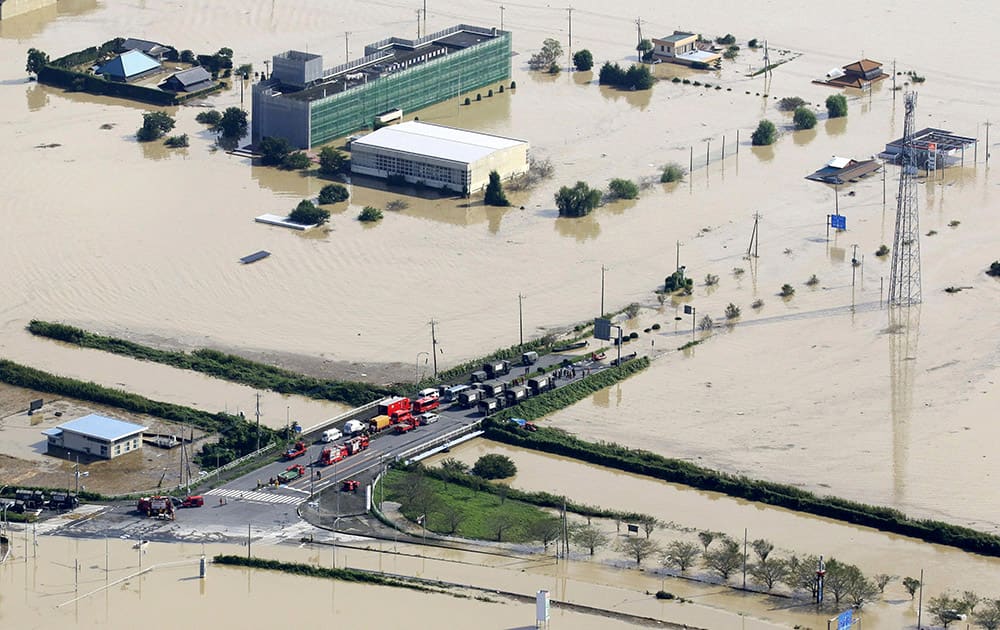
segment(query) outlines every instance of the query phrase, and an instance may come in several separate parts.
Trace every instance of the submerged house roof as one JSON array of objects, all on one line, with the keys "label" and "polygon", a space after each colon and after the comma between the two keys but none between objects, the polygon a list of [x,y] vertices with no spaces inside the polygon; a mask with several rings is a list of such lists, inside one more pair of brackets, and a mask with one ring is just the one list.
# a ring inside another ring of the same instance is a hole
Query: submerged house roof
[{"label": "submerged house roof", "polygon": [[163,84],[164,88],[176,91],[194,92],[211,87],[213,83],[211,74],[204,67],[196,66],[176,73],[167,78]]},{"label": "submerged house roof", "polygon": [[159,61],[138,50],[129,50],[103,64],[96,70],[96,74],[105,75],[114,80],[128,80],[161,68]]},{"label": "submerged house roof", "polygon": [[153,41],[134,38],[127,38],[121,45],[121,50],[126,51],[137,50],[158,59],[173,48]]},{"label": "submerged house roof", "polygon": [[878,62],[866,58],[856,62],[843,66],[844,72],[856,72],[865,73],[876,69],[881,68],[882,64]]}]

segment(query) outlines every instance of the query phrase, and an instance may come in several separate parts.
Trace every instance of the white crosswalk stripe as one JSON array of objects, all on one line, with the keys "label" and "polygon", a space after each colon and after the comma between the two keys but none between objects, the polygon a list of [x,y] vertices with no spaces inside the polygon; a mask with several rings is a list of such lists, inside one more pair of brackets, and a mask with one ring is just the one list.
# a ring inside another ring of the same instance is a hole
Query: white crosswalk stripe
[{"label": "white crosswalk stripe", "polygon": [[243,491],[231,489],[217,488],[207,492],[205,496],[216,496],[228,499],[267,503],[284,504],[296,504],[301,503],[303,499],[300,497],[255,491]]}]

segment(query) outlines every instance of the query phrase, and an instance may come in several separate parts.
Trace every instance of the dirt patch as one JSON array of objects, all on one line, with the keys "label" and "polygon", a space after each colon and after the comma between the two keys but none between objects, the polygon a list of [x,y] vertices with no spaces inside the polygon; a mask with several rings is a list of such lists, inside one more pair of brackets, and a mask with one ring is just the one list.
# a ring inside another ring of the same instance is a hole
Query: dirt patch
[{"label": "dirt patch", "polygon": [[[47,398],[46,394],[0,383],[0,477],[6,485],[21,485],[76,488],[76,457],[62,458],[46,454],[46,437],[40,432],[92,412],[150,427],[145,435],[155,434],[191,436],[191,428],[146,415],[127,412],[119,409],[72,399]],[[80,488],[106,494],[121,494],[174,486],[180,484],[182,461],[191,459],[191,453],[205,443],[216,439],[214,435],[194,429],[194,447],[163,449],[146,443],[141,450],[109,460],[80,458],[79,464],[81,473]],[[183,477],[197,478],[200,470],[193,462],[184,462]],[[29,416],[27,412],[29,401],[40,398],[45,402],[42,409]]]}]

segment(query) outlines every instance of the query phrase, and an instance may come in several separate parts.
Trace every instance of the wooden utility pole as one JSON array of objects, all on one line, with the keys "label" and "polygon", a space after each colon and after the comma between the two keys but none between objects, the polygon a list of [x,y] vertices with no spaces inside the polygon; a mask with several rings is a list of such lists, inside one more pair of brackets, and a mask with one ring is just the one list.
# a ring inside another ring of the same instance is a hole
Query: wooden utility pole
[{"label": "wooden utility pole", "polygon": [[348,63],[350,61],[349,38],[352,32],[349,31],[345,31],[345,63]]},{"label": "wooden utility pole", "polygon": [[519,306],[519,345],[523,347],[523,300],[525,296],[520,293],[518,294]]},{"label": "wooden utility pole", "polygon": [[259,391],[256,395],[256,450],[259,451],[260,447],[260,414],[261,416],[260,407],[260,394]]},{"label": "wooden utility pole", "polygon": [[500,5],[500,30],[503,31],[504,29],[504,15],[505,7],[502,5]]},{"label": "wooden utility pole", "polygon": [[432,343],[432,349],[433,365],[435,379],[437,376],[437,351],[436,328],[437,323],[433,318],[429,323],[431,327]]}]

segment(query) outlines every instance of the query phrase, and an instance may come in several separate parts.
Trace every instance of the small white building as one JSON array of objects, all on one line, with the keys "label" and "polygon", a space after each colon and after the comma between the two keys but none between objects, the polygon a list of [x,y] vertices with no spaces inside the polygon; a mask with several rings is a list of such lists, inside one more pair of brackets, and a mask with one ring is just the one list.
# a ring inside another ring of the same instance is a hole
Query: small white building
[{"label": "small white building", "polygon": [[527,172],[529,145],[526,141],[416,121],[412,121],[376,130],[351,142],[351,172],[383,178],[402,176],[408,183],[418,183],[437,188],[446,188],[459,193],[471,193],[486,188],[491,170],[497,170],[502,180]]},{"label": "small white building", "polygon": [[48,437],[48,450],[65,449],[103,458],[110,459],[142,448],[142,435],[147,427],[95,414],[91,414],[41,432]]}]

